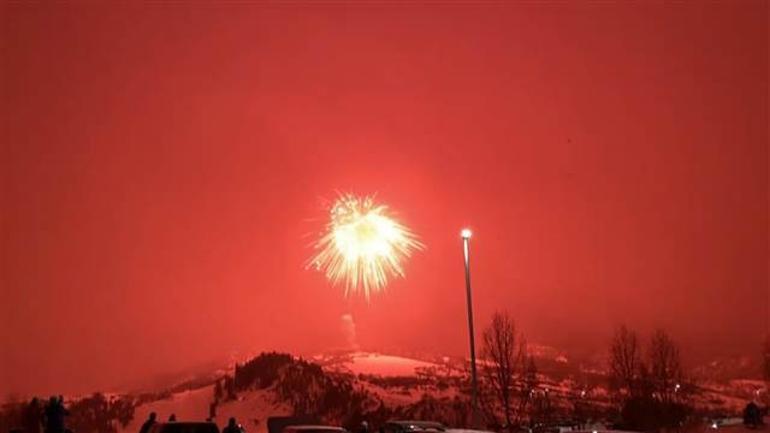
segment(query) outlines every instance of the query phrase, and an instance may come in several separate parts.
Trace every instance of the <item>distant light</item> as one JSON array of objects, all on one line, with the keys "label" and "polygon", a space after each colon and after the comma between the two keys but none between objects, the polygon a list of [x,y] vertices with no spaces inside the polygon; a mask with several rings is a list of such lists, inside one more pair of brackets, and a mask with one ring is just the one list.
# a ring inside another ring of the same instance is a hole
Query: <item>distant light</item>
[{"label": "distant light", "polygon": [[716,421],[712,423],[711,426],[712,429],[718,429],[718,425]]},{"label": "distant light", "polygon": [[472,234],[472,232],[470,229],[466,228],[461,231],[461,235],[464,239],[468,239],[471,238]]}]

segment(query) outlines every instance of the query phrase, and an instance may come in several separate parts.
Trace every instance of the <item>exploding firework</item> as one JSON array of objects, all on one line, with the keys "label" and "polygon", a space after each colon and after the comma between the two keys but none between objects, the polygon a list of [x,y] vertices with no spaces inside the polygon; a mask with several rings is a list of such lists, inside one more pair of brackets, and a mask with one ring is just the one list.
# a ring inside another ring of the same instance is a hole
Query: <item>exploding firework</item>
[{"label": "exploding firework", "polygon": [[311,259],[309,265],[323,272],[333,285],[344,284],[346,295],[362,291],[368,301],[371,293],[382,290],[387,284],[390,278],[404,276],[403,262],[416,250],[422,249],[423,245],[409,229],[397,221],[389,214],[387,206],[375,203],[372,196],[361,197],[350,194],[341,194],[330,208],[330,219],[325,231],[315,245],[316,254]]}]

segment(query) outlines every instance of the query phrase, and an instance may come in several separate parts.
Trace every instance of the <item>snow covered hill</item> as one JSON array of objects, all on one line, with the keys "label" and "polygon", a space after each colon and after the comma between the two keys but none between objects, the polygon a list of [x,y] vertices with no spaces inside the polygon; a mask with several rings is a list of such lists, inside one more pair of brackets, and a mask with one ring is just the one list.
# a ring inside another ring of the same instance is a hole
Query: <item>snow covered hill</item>
[{"label": "snow covered hill", "polygon": [[[420,407],[449,407],[466,397],[461,392],[467,378],[467,360],[444,356],[419,359],[414,357],[359,351],[318,354],[307,360],[322,367],[325,374],[342,378],[350,384],[350,392],[357,392],[369,408],[386,407],[404,414],[419,413]],[[549,347],[539,347],[533,352],[537,361],[539,389],[548,391],[555,405],[568,409],[577,396],[589,399],[599,406],[606,406],[609,402],[609,396],[605,386],[606,378],[601,371],[590,370],[583,365],[573,365],[565,354]],[[150,412],[156,412],[161,421],[174,413],[179,420],[206,420],[211,414],[211,405],[214,400],[214,377],[232,376],[235,365],[230,365],[216,370],[215,376],[209,372],[173,387],[171,392],[158,392],[155,398],[145,398],[136,408],[134,420],[119,432],[136,432]],[[272,385],[264,387],[256,386],[240,390],[234,400],[218,402],[214,419],[221,427],[229,417],[235,417],[249,432],[266,433],[266,421],[269,416],[289,415],[292,411],[292,405]],[[701,379],[699,393],[693,400],[697,406],[728,414],[737,414],[750,399],[763,397],[763,382],[748,380],[718,381]]]},{"label": "snow covered hill", "polygon": [[[175,414],[178,420],[193,421],[205,421],[210,415],[210,405],[213,400],[213,385],[193,390],[176,393],[169,398],[154,401],[139,405],[136,409],[134,418],[131,423],[121,429],[121,432],[132,433],[138,432],[142,424],[148,417],[151,412],[156,412],[159,421],[166,421],[171,414]],[[274,394],[268,390],[258,390],[241,393],[236,400],[224,402],[217,405],[216,416],[212,420],[221,426],[225,425],[230,417],[234,417],[245,427],[248,432],[263,433],[267,431],[265,420],[270,416],[290,415],[291,409],[288,405],[276,402]]]}]

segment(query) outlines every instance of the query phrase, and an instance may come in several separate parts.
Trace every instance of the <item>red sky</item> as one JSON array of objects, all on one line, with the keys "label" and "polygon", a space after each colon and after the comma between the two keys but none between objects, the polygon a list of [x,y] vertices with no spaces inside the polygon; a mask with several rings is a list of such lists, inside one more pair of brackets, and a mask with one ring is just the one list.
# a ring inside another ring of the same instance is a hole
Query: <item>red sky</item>
[{"label": "red sky", "polygon": [[[459,229],[473,226],[473,276],[478,329],[500,308],[510,311],[529,340],[583,353],[603,350],[614,326],[624,322],[641,330],[664,326],[682,343],[687,357],[756,353],[768,319],[768,3],[743,1],[695,5],[562,3],[471,6],[314,6],[193,5],[105,6],[4,5],[2,11],[2,226],[1,393],[86,392],[186,368],[231,354],[272,348],[308,354],[345,344],[341,314],[352,313],[362,348],[461,355],[466,351],[465,306]],[[407,277],[370,302],[345,299],[318,274],[302,269],[322,214],[320,203],[338,190],[378,194],[429,246],[407,265]]]}]

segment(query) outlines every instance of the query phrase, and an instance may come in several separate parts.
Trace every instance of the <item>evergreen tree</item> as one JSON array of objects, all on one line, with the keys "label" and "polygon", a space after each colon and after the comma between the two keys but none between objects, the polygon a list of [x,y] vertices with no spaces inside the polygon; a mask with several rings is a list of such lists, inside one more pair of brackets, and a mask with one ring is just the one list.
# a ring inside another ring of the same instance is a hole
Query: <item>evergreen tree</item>
[{"label": "evergreen tree", "polygon": [[234,380],[230,375],[226,375],[224,379],[224,390],[226,394],[226,400],[235,400],[237,397]]}]

